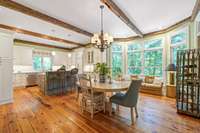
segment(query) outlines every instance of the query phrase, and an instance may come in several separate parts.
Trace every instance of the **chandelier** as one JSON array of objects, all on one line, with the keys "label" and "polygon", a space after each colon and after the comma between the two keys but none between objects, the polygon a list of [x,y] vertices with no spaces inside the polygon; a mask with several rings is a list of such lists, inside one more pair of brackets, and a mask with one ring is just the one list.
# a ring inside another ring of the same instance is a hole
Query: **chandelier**
[{"label": "chandelier", "polygon": [[109,33],[104,33],[103,28],[103,12],[104,6],[102,5],[100,6],[101,12],[101,32],[100,34],[96,33],[95,33],[91,39],[91,43],[102,52],[106,49],[110,47],[113,41],[113,37],[108,34]]}]

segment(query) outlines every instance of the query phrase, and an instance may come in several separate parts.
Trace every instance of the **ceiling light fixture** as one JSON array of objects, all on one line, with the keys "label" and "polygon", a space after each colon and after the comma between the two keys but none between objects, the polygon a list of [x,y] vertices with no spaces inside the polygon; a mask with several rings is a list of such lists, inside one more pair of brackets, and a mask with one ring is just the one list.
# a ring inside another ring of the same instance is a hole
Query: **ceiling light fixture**
[{"label": "ceiling light fixture", "polygon": [[68,57],[71,58],[71,53],[70,54],[69,52]]},{"label": "ceiling light fixture", "polygon": [[101,32],[100,34],[96,33],[94,35],[91,39],[91,43],[102,52],[106,49],[110,47],[113,41],[113,37],[108,34],[109,33],[104,33],[103,28],[103,12],[104,6],[102,5],[100,6],[101,12]]},{"label": "ceiling light fixture", "polygon": [[54,51],[52,51],[52,55],[55,56],[56,54],[56,52]]}]

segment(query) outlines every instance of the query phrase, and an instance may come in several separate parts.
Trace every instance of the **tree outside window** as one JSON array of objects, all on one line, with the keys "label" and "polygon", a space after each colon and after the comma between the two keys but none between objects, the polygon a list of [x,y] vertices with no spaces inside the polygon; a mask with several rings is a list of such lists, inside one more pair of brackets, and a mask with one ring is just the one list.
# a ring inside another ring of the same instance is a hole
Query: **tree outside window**
[{"label": "tree outside window", "polygon": [[123,64],[123,62],[122,47],[123,46],[115,44],[113,45],[112,46],[112,76],[115,77],[121,74],[122,74],[123,66],[122,62]]},{"label": "tree outside window", "polygon": [[47,71],[52,70],[52,57],[51,53],[47,52],[37,51],[33,51],[33,69],[36,71]]},{"label": "tree outside window", "polygon": [[142,53],[141,48],[142,50],[142,45],[137,43],[135,44],[129,44],[128,47],[128,74],[134,74],[138,75],[142,73]]},{"label": "tree outside window", "polygon": [[171,44],[171,62],[174,64],[176,64],[177,60],[177,53],[179,50],[183,50],[187,49],[187,31],[186,29],[181,31],[180,31],[171,36],[170,40]]},{"label": "tree outside window", "polygon": [[127,58],[127,64],[128,68],[127,73],[130,74],[140,75],[141,74],[152,76],[162,76],[163,67],[162,66],[163,59],[162,52],[163,51],[162,44],[163,40],[161,39],[153,39],[155,40],[150,40],[146,41],[143,43],[133,43],[128,45]]}]

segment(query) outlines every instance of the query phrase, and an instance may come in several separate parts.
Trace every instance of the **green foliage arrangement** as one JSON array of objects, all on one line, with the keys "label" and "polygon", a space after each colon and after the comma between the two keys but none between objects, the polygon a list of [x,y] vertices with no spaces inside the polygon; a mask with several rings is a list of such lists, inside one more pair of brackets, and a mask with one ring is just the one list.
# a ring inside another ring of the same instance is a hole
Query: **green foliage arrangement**
[{"label": "green foliage arrangement", "polygon": [[110,69],[107,65],[106,63],[97,63],[95,67],[95,73],[97,73],[101,75],[109,75],[110,73]]}]

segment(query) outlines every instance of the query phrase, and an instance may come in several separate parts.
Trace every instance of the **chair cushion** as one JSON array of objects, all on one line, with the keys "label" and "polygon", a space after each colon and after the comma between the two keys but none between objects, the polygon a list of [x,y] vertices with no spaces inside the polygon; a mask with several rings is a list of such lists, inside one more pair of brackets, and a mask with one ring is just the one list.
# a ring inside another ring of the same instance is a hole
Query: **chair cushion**
[{"label": "chair cushion", "polygon": [[110,102],[118,104],[122,104],[122,102],[125,96],[126,95],[122,93],[118,93],[114,95],[110,98]]},{"label": "chair cushion", "polygon": [[153,84],[158,85],[162,86],[160,85],[162,85],[162,81],[158,78],[156,77],[154,80]]},{"label": "chair cushion", "polygon": [[[94,99],[98,99],[100,97],[104,97],[104,93],[100,92],[95,92],[93,93]],[[87,98],[85,99],[90,99],[91,97],[91,93],[86,93],[88,94],[83,94],[83,97]]]},{"label": "chair cushion", "polygon": [[159,88],[161,87],[161,84],[159,85],[146,83],[142,83],[142,86],[146,87]]},{"label": "chair cushion", "polygon": [[131,75],[131,79],[134,80],[135,80],[139,79],[138,75]]},{"label": "chair cushion", "polygon": [[151,85],[154,81],[154,78],[156,77],[152,76],[145,76],[145,80],[144,78],[145,83],[150,83]]}]

